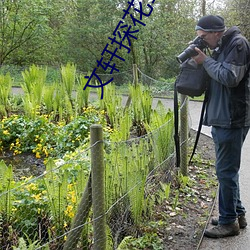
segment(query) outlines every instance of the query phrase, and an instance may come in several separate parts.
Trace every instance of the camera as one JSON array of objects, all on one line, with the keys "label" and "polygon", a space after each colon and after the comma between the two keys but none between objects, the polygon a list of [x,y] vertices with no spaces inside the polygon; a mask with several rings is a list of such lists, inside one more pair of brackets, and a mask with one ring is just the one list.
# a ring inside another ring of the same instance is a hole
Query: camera
[{"label": "camera", "polygon": [[195,51],[195,47],[200,48],[198,49],[202,50],[206,48],[207,48],[207,44],[201,37],[197,36],[183,52],[177,56],[177,59],[179,63],[182,63],[189,58],[199,54]]}]

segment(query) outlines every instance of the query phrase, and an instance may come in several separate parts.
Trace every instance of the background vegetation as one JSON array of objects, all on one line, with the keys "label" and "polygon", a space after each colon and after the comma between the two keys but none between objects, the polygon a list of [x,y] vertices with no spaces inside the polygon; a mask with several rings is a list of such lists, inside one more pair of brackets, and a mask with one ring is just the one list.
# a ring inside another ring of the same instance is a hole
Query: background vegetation
[{"label": "background vegetation", "polygon": [[[151,111],[152,97],[147,89],[140,90],[140,85],[135,89],[129,84],[128,88],[132,101],[129,111],[121,109],[121,99],[116,94],[114,85],[109,84],[104,92],[104,98],[100,101],[98,110],[90,108],[87,101],[89,92],[83,91],[86,81],[82,74],[77,75],[75,71],[88,72],[93,70],[104,48],[128,5],[128,1],[108,0],[32,0],[0,1],[0,62],[1,66],[0,93],[0,115],[4,117],[1,121],[0,151],[12,151],[14,155],[33,152],[37,158],[59,157],[63,159],[62,168],[50,160],[46,162],[45,178],[37,181],[28,179],[18,180],[18,186],[26,186],[25,190],[17,189],[12,170],[1,163],[0,179],[6,178],[0,187],[1,195],[0,235],[2,240],[1,245],[9,245],[18,246],[17,238],[22,239],[30,237],[32,244],[46,244],[48,239],[60,246],[64,233],[68,230],[76,208],[75,193],[65,183],[75,185],[75,176],[84,176],[76,171],[88,172],[89,160],[80,158],[87,144],[89,127],[93,122],[107,123],[109,131],[105,131],[107,140],[106,155],[109,173],[108,178],[112,177],[111,187],[106,192],[111,206],[126,193],[125,199],[110,211],[109,218],[110,233],[115,246],[121,243],[125,236],[131,235],[131,226],[125,234],[124,225],[134,226],[142,234],[149,229],[141,227],[142,214],[149,217],[149,210],[159,203],[165,206],[171,189],[167,181],[159,194],[155,191],[161,183],[161,178],[157,183],[157,187],[149,187],[154,195],[144,203],[143,194],[147,183],[146,176],[150,170],[150,177],[154,177],[151,170],[157,165],[157,169],[171,165],[172,160],[164,161],[173,151],[171,112],[165,113],[159,103],[156,111]],[[216,13],[225,17],[226,25],[238,24],[245,35],[249,37],[247,1],[221,1],[218,5],[216,1],[174,0],[158,0],[154,2],[152,15],[143,19],[145,26],[138,24],[140,31],[130,47],[131,53],[121,49],[120,54],[126,61],[115,61],[117,68],[122,72],[131,71],[133,64],[137,64],[140,70],[155,79],[169,79],[175,77],[178,72],[178,64],[175,58],[195,36],[194,27],[198,18],[205,14]],[[167,203],[172,210],[177,208],[181,194],[179,188],[173,188],[173,199]],[[15,98],[10,95],[11,86],[18,81],[25,95]],[[128,83],[128,79],[124,76],[114,78],[117,85]],[[139,140],[134,139],[133,143],[127,141],[130,136],[146,136]],[[75,186],[76,191],[83,190],[85,179],[78,181],[82,187]],[[115,224],[123,214],[122,226]],[[153,1],[142,1],[148,14],[147,5]],[[180,175],[181,181],[175,182],[186,183],[187,179]],[[12,76],[19,72],[20,82]],[[60,68],[60,73],[51,71],[51,68]],[[104,74],[104,70],[100,67],[97,72]],[[132,15],[139,19],[139,15],[131,11]],[[140,174],[130,171],[129,167],[136,170]],[[136,169],[134,165],[148,167]],[[67,198],[67,190],[73,197]],[[131,185],[137,184],[130,193]],[[42,227],[36,232],[37,224]],[[71,96],[74,88],[76,96]],[[164,139],[169,143],[167,148]],[[166,221],[164,216],[160,221]],[[153,242],[151,237],[147,242]],[[138,6],[137,0],[134,7]],[[38,196],[42,192],[44,196]]]},{"label": "background vegetation", "polygon": [[[0,66],[8,65],[29,66],[33,64],[52,66],[59,66],[68,62],[76,64],[78,69],[84,72],[92,71],[96,65],[96,60],[100,58],[102,51],[123,15],[123,11],[128,5],[127,0],[32,0],[17,0],[13,1],[1,1],[0,6]],[[223,16],[228,27],[232,25],[239,25],[245,35],[250,39],[249,20],[249,3],[245,0],[226,0],[222,1],[208,0],[190,0],[186,1],[176,0],[157,0],[153,5],[153,12],[150,17],[144,17],[143,21],[146,25],[137,24],[139,31],[137,35],[137,40],[133,40],[130,48],[132,52],[128,55],[126,50],[120,50],[120,55],[126,61],[117,60],[116,64],[120,72],[131,70],[132,64],[136,64],[146,74],[156,79],[163,78],[167,79],[176,75],[178,71],[178,64],[175,59],[176,55],[180,53],[195,36],[194,27],[197,20],[200,16],[207,14],[219,14]],[[143,0],[144,12],[149,13],[149,8],[145,6],[153,1]],[[116,84],[127,83],[127,79],[115,78]],[[98,73],[106,73],[99,66]],[[139,1],[134,1],[136,7]],[[136,17],[136,12],[130,11]]]}]

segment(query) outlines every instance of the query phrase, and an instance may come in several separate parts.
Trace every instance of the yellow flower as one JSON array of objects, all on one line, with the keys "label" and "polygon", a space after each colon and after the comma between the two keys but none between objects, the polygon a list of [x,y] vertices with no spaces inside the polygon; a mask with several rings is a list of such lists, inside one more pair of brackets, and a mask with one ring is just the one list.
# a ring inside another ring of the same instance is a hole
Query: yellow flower
[{"label": "yellow flower", "polygon": [[9,135],[10,134],[8,130],[4,130],[3,133],[5,135]]},{"label": "yellow flower", "polygon": [[36,158],[41,158],[41,156],[39,152],[36,152]]},{"label": "yellow flower", "polygon": [[66,209],[66,211],[64,211],[65,215],[70,216],[68,217],[72,218],[74,217],[73,206],[72,205],[68,205]]},{"label": "yellow flower", "polygon": [[74,195],[72,195],[71,200],[72,203],[76,203],[76,196]]},{"label": "yellow flower", "polygon": [[26,189],[29,191],[33,191],[37,190],[37,185],[33,183],[30,183],[30,184],[26,186]]},{"label": "yellow flower", "polygon": [[41,193],[37,194],[35,196],[35,194],[31,196],[37,201],[40,201],[41,199]]},{"label": "yellow flower", "polygon": [[105,115],[106,111],[105,110],[101,110],[100,113],[101,115]]},{"label": "yellow flower", "polygon": [[17,208],[13,207],[12,210],[12,212],[16,212],[17,210]]},{"label": "yellow flower", "polygon": [[43,150],[42,150],[46,157],[48,157],[48,152],[46,147],[43,147]]},{"label": "yellow flower", "polygon": [[13,154],[16,155],[21,154],[23,152],[21,151],[20,151],[16,149],[16,151],[15,149]]}]

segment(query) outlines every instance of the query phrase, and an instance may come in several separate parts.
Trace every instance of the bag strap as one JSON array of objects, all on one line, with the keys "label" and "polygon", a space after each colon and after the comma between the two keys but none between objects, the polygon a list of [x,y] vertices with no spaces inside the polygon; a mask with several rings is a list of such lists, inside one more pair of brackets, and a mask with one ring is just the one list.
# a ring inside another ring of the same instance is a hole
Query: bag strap
[{"label": "bag strap", "polygon": [[202,127],[203,119],[205,111],[207,100],[207,91],[206,89],[205,94],[204,101],[203,101],[200,117],[198,129],[196,135],[196,137],[192,153],[190,157],[189,164],[192,162],[192,159],[195,153],[198,143]]},{"label": "bag strap", "polygon": [[[176,83],[175,81],[174,88],[174,122],[175,132],[174,136],[176,155],[176,167],[180,168],[180,148],[179,129],[179,121],[178,102],[178,93],[176,87]],[[207,100],[208,92],[206,89],[204,99],[202,106],[199,123],[198,129],[196,135],[196,137],[193,149],[189,162],[189,165],[192,161],[192,159],[195,153],[198,143],[202,127],[202,124],[206,106]]]},{"label": "bag strap", "polygon": [[179,132],[179,128],[178,130],[179,125],[179,121],[178,104],[178,95],[176,85],[177,79],[174,84],[174,122],[175,132],[174,137],[176,153],[176,167],[180,168],[180,147]]}]

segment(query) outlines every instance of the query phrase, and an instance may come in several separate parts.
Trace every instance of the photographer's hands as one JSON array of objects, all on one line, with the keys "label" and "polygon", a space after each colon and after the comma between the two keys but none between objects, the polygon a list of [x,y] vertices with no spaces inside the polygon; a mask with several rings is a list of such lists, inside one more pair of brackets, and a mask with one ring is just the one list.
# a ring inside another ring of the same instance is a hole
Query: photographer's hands
[{"label": "photographer's hands", "polygon": [[197,64],[203,64],[203,63],[205,60],[207,56],[207,55],[202,52],[199,48],[195,47],[195,51],[199,54],[197,55],[193,57],[192,57],[195,61]]}]

